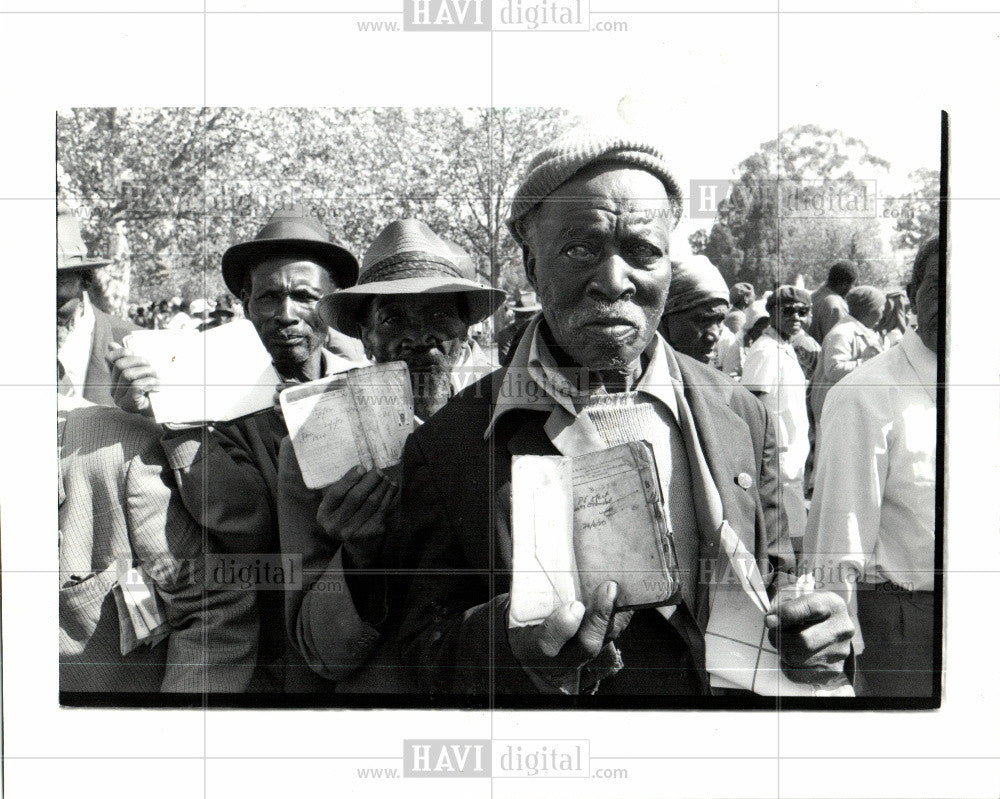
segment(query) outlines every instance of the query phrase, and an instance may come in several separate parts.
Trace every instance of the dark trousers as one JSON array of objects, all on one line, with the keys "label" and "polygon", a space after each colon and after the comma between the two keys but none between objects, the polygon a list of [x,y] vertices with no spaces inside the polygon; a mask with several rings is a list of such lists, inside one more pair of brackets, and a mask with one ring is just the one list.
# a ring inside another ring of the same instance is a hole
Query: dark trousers
[{"label": "dark trousers", "polygon": [[879,696],[931,697],[936,678],[933,670],[934,634],[933,611],[933,591],[907,591],[891,583],[860,586],[857,595],[858,618],[866,647],[858,660],[858,670],[861,676],[859,695]]}]

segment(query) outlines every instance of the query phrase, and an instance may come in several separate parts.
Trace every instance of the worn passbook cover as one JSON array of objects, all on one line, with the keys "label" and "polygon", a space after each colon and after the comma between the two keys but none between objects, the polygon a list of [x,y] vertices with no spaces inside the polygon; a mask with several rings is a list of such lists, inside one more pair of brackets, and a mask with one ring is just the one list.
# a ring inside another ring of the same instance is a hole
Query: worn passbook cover
[{"label": "worn passbook cover", "polygon": [[659,481],[652,449],[646,442],[633,442],[581,456],[516,456],[513,461],[512,498],[513,569],[510,617],[515,626],[539,623],[560,605],[576,599],[588,606],[597,586],[609,579],[619,584],[618,608],[627,609],[668,605],[680,601],[680,582],[673,540],[666,526]]},{"label": "worn passbook cover", "polygon": [[413,431],[413,401],[408,369],[404,362],[391,362],[359,368],[286,389],[280,395],[280,401],[294,451],[306,486],[313,489],[327,486],[338,480],[352,468],[360,464],[366,469],[389,467],[399,462],[407,436]]}]

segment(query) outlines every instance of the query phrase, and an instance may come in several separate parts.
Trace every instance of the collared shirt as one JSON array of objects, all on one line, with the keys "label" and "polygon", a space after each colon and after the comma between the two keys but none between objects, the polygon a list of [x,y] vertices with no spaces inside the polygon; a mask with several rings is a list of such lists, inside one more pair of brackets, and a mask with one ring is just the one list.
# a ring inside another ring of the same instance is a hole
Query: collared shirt
[{"label": "collared shirt", "polygon": [[[564,409],[574,420],[583,402],[591,395],[588,386],[588,371],[583,368],[570,370],[558,367],[554,358],[541,333],[540,327],[544,319],[540,316],[531,322],[512,358],[496,401],[493,415],[483,437],[489,438],[497,421],[503,414],[516,409],[547,410]],[[675,386],[682,388],[680,375],[671,375],[663,348],[667,344],[657,332],[647,367],[633,389],[646,394],[671,412],[675,420],[679,418]],[[606,391],[602,386],[597,392]]]},{"label": "collared shirt", "polygon": [[741,381],[751,391],[762,395],[761,400],[776,422],[781,476],[786,483],[802,479],[809,451],[808,430],[809,423],[806,402],[806,381],[793,346],[788,342],[781,339],[773,327],[768,327],[749,349],[745,359]]},{"label": "collared shirt", "polygon": [[96,318],[87,293],[85,290],[74,325],[59,348],[57,356],[64,369],[63,380],[69,383],[73,394],[82,396],[86,381],[87,371],[91,355]]},{"label": "collared shirt", "polygon": [[451,377],[452,395],[457,393],[496,369],[498,364],[491,362],[488,356],[474,339],[470,338],[466,343],[458,360],[452,368]]},{"label": "collared shirt", "polygon": [[912,591],[933,589],[936,429],[936,355],[910,330],[899,344],[860,366],[829,391],[822,416],[823,445],[819,452],[813,502],[804,543],[807,565],[821,582],[851,598],[858,577],[867,582],[891,581]]}]

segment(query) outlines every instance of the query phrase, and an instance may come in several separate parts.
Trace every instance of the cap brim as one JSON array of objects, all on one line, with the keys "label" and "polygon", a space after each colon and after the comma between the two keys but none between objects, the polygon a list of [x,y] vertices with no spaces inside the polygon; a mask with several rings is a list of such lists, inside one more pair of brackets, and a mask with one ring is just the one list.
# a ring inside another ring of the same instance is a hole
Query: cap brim
[{"label": "cap brim", "polygon": [[339,286],[346,287],[355,285],[359,276],[360,266],[354,255],[344,248],[336,244],[305,239],[265,239],[238,243],[226,250],[222,258],[222,272],[224,281],[230,292],[240,297],[247,273],[258,265],[264,257],[284,254],[293,255],[300,254],[310,256],[330,272]]},{"label": "cap brim", "polygon": [[504,303],[506,292],[482,286],[472,281],[459,278],[419,277],[373,282],[344,289],[325,296],[318,305],[318,312],[326,324],[356,339],[360,336],[360,314],[368,300],[373,297],[412,294],[461,294],[466,297],[469,313],[468,325],[476,324],[486,319]]}]

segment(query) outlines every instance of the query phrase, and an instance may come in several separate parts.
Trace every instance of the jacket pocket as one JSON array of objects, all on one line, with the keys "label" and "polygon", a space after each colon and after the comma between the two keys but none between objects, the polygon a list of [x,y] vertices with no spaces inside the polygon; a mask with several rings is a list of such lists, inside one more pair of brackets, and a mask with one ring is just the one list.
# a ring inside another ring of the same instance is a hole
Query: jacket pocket
[{"label": "jacket pocket", "polygon": [[59,589],[60,650],[60,656],[76,656],[82,653],[94,633],[102,613],[102,607],[113,586],[118,581],[117,562],[114,562],[103,571],[93,573],[83,580],[70,586]]}]

